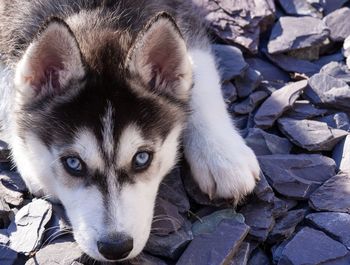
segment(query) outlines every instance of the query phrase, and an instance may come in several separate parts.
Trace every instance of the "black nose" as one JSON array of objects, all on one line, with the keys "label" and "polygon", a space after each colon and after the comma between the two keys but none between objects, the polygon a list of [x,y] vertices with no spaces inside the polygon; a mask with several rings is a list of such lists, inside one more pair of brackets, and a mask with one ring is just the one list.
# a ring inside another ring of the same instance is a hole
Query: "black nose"
[{"label": "black nose", "polygon": [[133,248],[133,239],[127,236],[124,235],[120,235],[122,236],[114,237],[113,240],[109,239],[104,241],[98,241],[97,244],[99,252],[107,259],[110,260],[119,260],[127,257],[132,250]]}]

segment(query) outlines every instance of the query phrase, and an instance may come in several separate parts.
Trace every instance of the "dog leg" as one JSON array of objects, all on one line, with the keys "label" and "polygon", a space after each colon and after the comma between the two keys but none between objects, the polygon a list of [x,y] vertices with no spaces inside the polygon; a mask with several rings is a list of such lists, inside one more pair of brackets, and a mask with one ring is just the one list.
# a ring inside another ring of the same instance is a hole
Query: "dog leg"
[{"label": "dog leg", "polygon": [[219,74],[215,64],[215,60],[210,50],[194,49],[189,51],[193,62],[194,78],[194,84],[191,105],[192,111],[184,138],[184,147],[185,155],[190,165],[193,176],[199,185],[202,191],[206,193],[212,198],[216,197],[223,198],[233,198],[236,203],[253,190],[259,177],[260,169],[255,155],[251,149],[246,145],[243,139],[236,130],[228,113],[221,92]]}]

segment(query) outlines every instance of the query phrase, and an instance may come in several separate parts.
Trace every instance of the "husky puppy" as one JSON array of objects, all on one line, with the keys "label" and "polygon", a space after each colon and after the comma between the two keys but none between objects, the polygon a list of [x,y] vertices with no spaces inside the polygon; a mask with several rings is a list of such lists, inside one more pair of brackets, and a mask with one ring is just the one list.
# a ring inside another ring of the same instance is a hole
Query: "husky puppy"
[{"label": "husky puppy", "polygon": [[163,178],[176,162],[180,138],[182,138],[185,156],[190,164],[193,175],[202,190],[211,197],[233,198],[236,202],[252,191],[259,176],[259,168],[256,157],[235,129],[225,107],[220,88],[220,79],[206,34],[205,23],[198,18],[198,9],[189,0],[158,0],[154,1],[138,0],[101,1],[93,0],[1,0],[0,5],[0,52],[1,56],[0,89],[0,119],[3,137],[10,145],[14,162],[31,192],[38,196],[49,195],[63,204],[71,222],[75,238],[82,250],[94,259],[102,261],[113,261],[129,259],[138,255],[144,247],[149,236],[153,215],[154,204],[158,188]]}]

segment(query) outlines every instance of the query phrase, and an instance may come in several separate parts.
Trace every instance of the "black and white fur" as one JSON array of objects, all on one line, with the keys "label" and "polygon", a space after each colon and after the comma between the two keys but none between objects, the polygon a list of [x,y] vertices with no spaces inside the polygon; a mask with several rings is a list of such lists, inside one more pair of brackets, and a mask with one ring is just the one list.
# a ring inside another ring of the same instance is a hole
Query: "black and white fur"
[{"label": "black and white fur", "polygon": [[[206,33],[205,24],[199,19],[197,7],[185,0],[170,0],[142,1],[124,0],[119,1],[69,0],[2,0],[0,4],[0,120],[2,128],[2,135],[10,144],[14,161],[32,193],[39,196],[49,195],[63,203],[72,224],[74,236],[83,251],[93,258],[102,261],[111,261],[99,253],[96,242],[112,240],[114,235],[123,234],[133,238],[133,249],[125,259],[136,257],[142,250],[149,236],[153,215],[154,202],[160,182],[176,162],[179,143],[182,134],[185,155],[190,164],[193,175],[202,190],[212,197],[233,198],[236,202],[252,191],[259,176],[259,168],[256,157],[235,129],[227,112],[221,95],[219,75]],[[81,158],[87,166],[87,173],[82,177],[72,176],[65,171],[59,158],[72,154]],[[136,152],[145,149],[153,153],[152,164],[145,171],[137,172],[132,169],[131,162]]]}]

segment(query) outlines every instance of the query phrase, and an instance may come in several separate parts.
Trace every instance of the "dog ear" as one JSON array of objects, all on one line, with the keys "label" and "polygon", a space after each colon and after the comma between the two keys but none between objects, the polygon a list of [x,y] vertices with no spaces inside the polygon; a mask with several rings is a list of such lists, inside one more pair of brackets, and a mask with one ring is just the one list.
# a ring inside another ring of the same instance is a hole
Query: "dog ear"
[{"label": "dog ear", "polygon": [[187,99],[192,85],[192,69],[185,42],[173,18],[165,12],[159,14],[149,21],[144,30],[139,33],[133,46],[130,50],[127,59],[127,68],[132,77],[137,77],[141,79],[143,85],[152,90],[153,93],[164,94],[182,100]]},{"label": "dog ear", "polygon": [[28,47],[16,68],[15,79],[15,84],[22,94],[28,99],[35,97],[47,95],[58,95],[64,93],[71,81],[82,79],[85,73],[82,61],[80,49],[74,35],[67,24],[63,20],[56,18],[52,18],[38,34],[34,41]]}]

